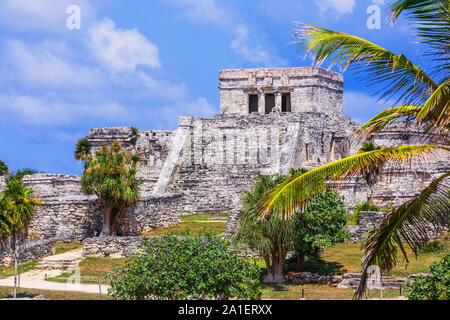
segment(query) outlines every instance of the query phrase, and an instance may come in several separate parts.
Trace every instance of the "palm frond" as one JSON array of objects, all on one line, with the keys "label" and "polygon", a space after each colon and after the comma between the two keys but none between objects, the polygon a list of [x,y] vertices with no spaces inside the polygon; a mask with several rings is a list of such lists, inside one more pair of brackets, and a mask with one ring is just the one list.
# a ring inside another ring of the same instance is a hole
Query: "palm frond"
[{"label": "palm frond", "polygon": [[450,212],[450,186],[449,182],[450,172],[448,172],[433,181],[416,197],[397,208],[390,211],[385,217],[377,228],[372,231],[364,244],[363,266],[364,266],[359,287],[356,293],[356,298],[360,299],[365,291],[366,285],[366,274],[367,268],[371,265],[378,265],[382,270],[389,271],[396,265],[398,257],[398,250],[399,248],[407,262],[407,257],[403,245],[405,243],[417,254],[419,248],[428,240],[426,236],[430,224],[441,226],[448,223],[448,219]]},{"label": "palm frond", "polygon": [[389,8],[393,23],[401,14],[405,14],[417,28],[417,34],[422,44],[426,45],[431,49],[426,54],[432,56],[432,59],[439,64],[435,72],[442,74],[443,78],[448,77],[450,70],[450,4],[449,0],[395,0],[390,3]]},{"label": "palm frond", "polygon": [[435,127],[446,129],[450,123],[450,112],[449,108],[450,102],[450,79],[448,79],[440,85],[433,93],[429,98],[420,111],[416,117],[423,122],[432,122]]},{"label": "palm frond", "polygon": [[365,137],[376,135],[382,131],[385,127],[394,122],[401,120],[408,120],[415,119],[419,113],[422,109],[422,106],[404,105],[396,107],[387,109],[383,111],[371,119],[357,130],[355,134]]},{"label": "palm frond", "polygon": [[442,149],[450,151],[450,148],[442,147],[434,145],[411,145],[389,148],[384,148],[351,156],[325,165],[312,170],[300,176],[292,178],[272,189],[261,201],[259,205],[258,212],[261,218],[269,214],[276,214],[288,219],[295,213],[299,211],[303,211],[309,203],[325,190],[328,181],[338,183],[344,179],[360,175],[369,167],[374,166],[381,168],[384,164],[390,161],[405,165],[410,163],[413,158],[424,159],[426,154],[437,149]]},{"label": "palm frond", "polygon": [[409,104],[413,103],[417,104],[421,104],[427,100],[431,94],[438,86],[424,71],[401,54],[395,54],[375,44],[355,36],[299,23],[299,28],[295,31],[296,44],[308,53],[312,54],[316,64],[320,65],[326,60],[330,58],[330,67],[336,64],[340,66],[344,71],[350,67],[359,72],[364,72],[364,79],[369,79],[368,84],[384,84],[384,88],[379,91],[380,98],[388,99],[397,96],[399,101],[403,99]]}]

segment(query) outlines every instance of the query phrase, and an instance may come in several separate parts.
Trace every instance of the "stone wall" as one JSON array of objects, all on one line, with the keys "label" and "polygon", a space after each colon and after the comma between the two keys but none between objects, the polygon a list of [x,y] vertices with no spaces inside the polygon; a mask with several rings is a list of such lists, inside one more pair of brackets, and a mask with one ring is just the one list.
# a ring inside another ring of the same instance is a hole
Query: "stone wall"
[{"label": "stone wall", "polygon": [[107,258],[118,258],[129,257],[136,253],[146,240],[150,239],[152,237],[145,237],[128,236],[124,237],[106,237],[88,238],[83,241],[82,253],[83,257],[90,256],[88,257]]},{"label": "stone wall", "polygon": [[179,192],[185,195],[185,207],[184,214],[219,212],[231,212],[239,209],[241,193],[252,186],[257,175],[280,172],[287,173],[290,168],[306,167],[311,168],[329,162],[331,158],[336,156],[332,147],[337,137],[347,136],[357,125],[346,117],[312,113],[282,114],[263,115],[253,114],[247,117],[224,115],[216,116],[212,119],[205,119],[186,117],[180,120],[180,130],[186,131],[186,137],[183,142],[183,147],[175,164],[172,182],[168,184],[168,192]]},{"label": "stone wall", "polygon": [[[359,224],[355,226],[349,226],[346,228],[350,231],[351,237],[349,242],[356,243],[364,241],[366,235],[369,230],[377,226],[385,216],[388,212],[361,211],[359,214]],[[447,228],[434,226],[430,224],[427,229],[428,233],[426,236],[427,241],[441,238],[443,236],[448,232]]]},{"label": "stone wall", "polygon": [[307,67],[303,68],[250,69],[220,70],[219,75],[220,103],[222,114],[249,115],[249,94],[253,94],[258,95],[258,111],[261,115],[265,113],[265,94],[275,94],[275,107],[281,111],[282,97],[282,93],[289,93],[291,97],[291,112],[317,112],[329,114],[342,114],[343,80],[343,75],[322,68],[312,67],[314,68]]},{"label": "stone wall", "polygon": [[[82,194],[80,187],[80,177],[71,175],[51,174],[37,174],[23,177],[24,185],[34,190],[33,196],[43,201],[42,206],[37,208],[29,227],[29,237],[37,239],[51,239],[64,242],[79,241],[89,237],[95,237],[100,233],[103,222],[103,212],[96,197]],[[129,217],[125,219],[124,223],[119,232],[124,235],[135,235],[159,227],[164,227],[180,223],[180,215],[184,207],[181,194],[149,194],[142,192],[143,194],[138,204],[129,211]]]},{"label": "stone wall", "polygon": [[[24,241],[18,241],[18,262],[21,264],[55,254],[54,241],[50,240],[26,240]],[[4,244],[0,249],[0,265],[14,265],[13,252],[11,246],[10,240],[7,240]]]},{"label": "stone wall", "polygon": [[92,150],[93,155],[100,148],[104,142],[110,144],[114,141],[119,141],[124,149],[130,152],[140,154],[140,160],[137,166],[138,172],[137,177],[143,182],[139,190],[144,193],[148,193],[152,192],[168,154],[172,140],[173,132],[162,130],[145,130],[139,131],[132,127],[117,127],[115,128],[98,128],[90,129],[87,139],[91,142]]}]

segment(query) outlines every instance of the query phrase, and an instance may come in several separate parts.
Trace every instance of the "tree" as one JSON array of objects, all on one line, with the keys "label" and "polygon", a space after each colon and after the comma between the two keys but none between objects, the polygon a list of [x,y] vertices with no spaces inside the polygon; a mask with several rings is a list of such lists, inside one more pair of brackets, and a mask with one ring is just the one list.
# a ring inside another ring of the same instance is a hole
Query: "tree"
[{"label": "tree", "polygon": [[349,238],[349,233],[345,226],[349,217],[346,212],[342,198],[336,191],[328,190],[311,203],[307,210],[302,214],[296,216],[297,223],[296,230],[296,238],[294,242],[294,246],[297,259],[296,270],[301,272],[303,269],[305,257],[312,258],[318,258],[324,249],[345,241]]},{"label": "tree", "polygon": [[[80,157],[85,163],[85,168],[81,181],[81,189],[86,194],[95,194],[101,203],[103,210],[103,226],[101,234],[103,236],[117,235],[118,230],[128,212],[129,208],[139,201],[140,195],[138,188],[141,183],[136,177],[136,166],[139,160],[139,156],[123,151],[119,142],[115,140],[110,148],[107,143],[103,144],[101,149],[95,152],[95,158],[90,155],[88,150],[84,149]],[[77,142],[77,149],[80,144]]]},{"label": "tree", "polygon": [[9,169],[4,161],[0,160],[0,176],[4,176],[8,174],[9,173]]},{"label": "tree", "polygon": [[17,241],[26,234],[29,224],[34,214],[36,206],[41,206],[41,201],[32,197],[33,191],[25,187],[21,179],[13,179],[7,179],[6,187],[0,195],[0,240],[4,243],[7,239],[11,238],[11,247],[13,251],[14,265],[14,298],[16,298],[18,256],[18,248]]},{"label": "tree", "polygon": [[87,159],[90,153],[91,149],[91,145],[90,141],[86,138],[84,138],[76,142],[76,147],[74,153],[74,158],[77,160],[83,160]]},{"label": "tree", "polygon": [[255,264],[239,258],[227,249],[227,242],[208,234],[203,237],[199,236],[183,238],[172,235],[151,238],[145,243],[139,252],[125,262],[125,266],[116,272],[108,275],[111,282],[109,293],[116,299],[126,300],[135,299],[189,300],[200,299],[260,299],[262,292],[260,279],[261,271]]},{"label": "tree", "polygon": [[[396,98],[396,106],[388,108],[370,120],[357,131],[358,136],[366,138],[377,134],[388,125],[401,120],[408,120],[422,129],[423,134],[435,143],[384,148],[354,155],[325,165],[282,183],[267,194],[261,202],[259,208],[260,217],[275,215],[288,219],[296,213],[304,211],[308,206],[326,187],[327,183],[361,175],[373,166],[380,168],[388,162],[396,162],[404,167],[414,159],[423,160],[426,155],[439,156],[436,151],[441,149],[447,158],[450,147],[448,136],[450,125],[450,51],[448,51],[450,15],[448,0],[396,0],[391,2],[390,7],[393,22],[402,14],[406,14],[418,28],[417,35],[420,45],[427,48],[434,70],[434,79],[418,66],[401,54],[395,54],[378,45],[354,36],[304,24],[300,24],[296,34],[298,45],[305,51],[311,54],[317,64],[322,64],[326,59],[331,59],[331,65],[338,64],[345,70],[350,68],[362,74],[369,84],[384,85],[384,89],[379,92],[380,98],[389,99]],[[398,249],[407,258],[404,248],[404,242],[416,253],[426,240],[426,234],[428,223],[439,225],[448,220],[450,205],[448,190],[449,171],[434,180],[415,197],[389,212],[369,238],[364,247],[362,276],[355,298],[361,299],[365,290],[367,269],[371,265],[376,264],[383,270],[390,270],[396,265]]]},{"label": "tree", "polygon": [[233,237],[233,242],[237,244],[243,244],[251,250],[258,252],[265,262],[267,273],[264,278],[264,282],[284,282],[283,267],[287,253],[294,248],[296,220],[286,221],[274,215],[266,219],[260,220],[256,208],[264,194],[286,179],[283,175],[262,175],[257,178],[252,189],[244,192],[242,200],[243,210],[243,214],[239,217],[237,230]]},{"label": "tree", "polygon": [[[362,176],[368,186],[369,186],[370,192],[368,201],[372,204],[373,194],[373,186],[378,182],[378,178],[382,169],[378,166],[374,164],[367,166],[363,172],[362,171]],[[368,141],[363,144],[363,145],[358,151],[358,153],[362,153],[369,152],[376,150],[380,150],[381,148],[380,146],[376,146],[372,141]]]},{"label": "tree", "polygon": [[291,176],[298,176],[308,171],[304,169],[291,170],[289,176],[277,175],[262,175],[257,178],[252,189],[245,192],[242,199],[243,209],[243,214],[238,220],[238,227],[232,241],[238,245],[243,244],[251,250],[257,251],[264,260],[266,265],[267,273],[264,278],[264,282],[284,282],[283,267],[288,251],[297,251],[298,266],[301,270],[305,256],[316,257],[322,249],[343,241],[348,237],[345,228],[348,217],[345,212],[344,206],[341,197],[335,192],[330,190],[321,195],[304,214],[296,216],[296,219],[286,221],[277,216],[273,215],[266,219],[259,219],[257,207],[263,196],[270,190]]},{"label": "tree", "polygon": [[448,254],[438,263],[433,263],[430,267],[429,275],[417,277],[407,282],[406,288],[409,292],[408,297],[409,300],[450,300],[450,254]]}]

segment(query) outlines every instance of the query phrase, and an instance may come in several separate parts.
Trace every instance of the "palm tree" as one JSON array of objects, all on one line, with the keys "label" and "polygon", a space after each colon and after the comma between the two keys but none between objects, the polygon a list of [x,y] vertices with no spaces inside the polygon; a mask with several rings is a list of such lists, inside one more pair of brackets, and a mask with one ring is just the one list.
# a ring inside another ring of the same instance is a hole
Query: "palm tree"
[{"label": "palm tree", "polygon": [[14,265],[14,299],[16,298],[18,267],[18,251],[17,240],[26,233],[28,226],[34,214],[36,206],[40,206],[41,204],[40,200],[33,198],[32,195],[33,191],[25,187],[21,179],[17,179],[13,177],[8,177],[5,189],[1,194],[0,203],[0,241],[3,243],[11,237],[11,247],[13,251]]},{"label": "palm tree", "polygon": [[[118,141],[114,141],[110,148],[105,141],[100,150],[95,153],[95,157],[89,155],[89,149],[83,149],[80,157],[84,162],[85,169],[81,181],[81,189],[85,194],[96,195],[100,202],[104,210],[103,221],[102,236],[117,235],[118,230],[128,212],[129,208],[138,202],[140,198],[140,193],[138,188],[141,183],[136,177],[137,172],[136,167],[139,160],[139,156],[122,150],[120,143]],[[80,147],[80,143],[77,143],[76,156]]]},{"label": "palm tree", "polygon": [[[369,203],[372,203],[373,193],[373,187],[377,182],[382,168],[379,167],[375,165],[372,165],[367,167],[365,171],[362,174],[363,178],[368,186],[370,190],[369,199],[368,198]],[[380,146],[376,146],[372,141],[368,141],[363,144],[363,145],[358,151],[358,153],[370,152],[372,151],[381,149],[381,147]]]},{"label": "palm tree", "polygon": [[[393,23],[400,14],[406,14],[418,28],[417,33],[420,44],[426,47],[434,69],[431,76],[403,55],[390,52],[382,47],[360,38],[347,34],[328,30],[304,24],[300,24],[296,34],[298,45],[311,54],[318,65],[329,58],[332,64],[339,64],[344,70],[351,68],[358,72],[364,72],[364,78],[369,79],[369,84],[382,84],[385,88],[379,92],[380,98],[397,98],[396,105],[385,110],[370,120],[357,131],[358,136],[367,137],[375,135],[391,123],[407,119],[417,124],[431,141],[436,143],[390,147],[357,154],[320,167],[285,182],[271,190],[262,200],[259,207],[260,218],[274,213],[287,219],[294,214],[301,214],[312,200],[316,198],[326,187],[328,182],[337,183],[343,179],[361,175],[372,166],[380,167],[389,162],[394,162],[406,167],[413,160],[423,160],[429,156],[439,157],[439,150],[443,150],[447,158],[450,151],[450,145],[448,137],[450,122],[450,111],[449,107],[450,95],[450,50],[448,45],[450,38],[450,13],[449,0],[394,0],[389,5]],[[417,255],[417,251],[426,239],[427,223],[439,224],[447,220],[450,210],[449,181],[450,172],[446,172],[431,183],[414,198],[389,212],[364,244],[363,265],[361,281],[354,298],[361,299],[366,287],[366,271],[370,265],[376,264],[384,271],[389,271],[395,266],[399,250],[407,260],[404,248],[405,242]]]}]

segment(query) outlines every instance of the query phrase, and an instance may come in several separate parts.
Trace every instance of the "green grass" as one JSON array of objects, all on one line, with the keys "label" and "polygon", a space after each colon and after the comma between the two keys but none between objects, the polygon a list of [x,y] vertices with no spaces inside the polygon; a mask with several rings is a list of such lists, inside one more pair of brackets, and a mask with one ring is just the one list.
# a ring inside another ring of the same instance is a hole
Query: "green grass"
[{"label": "green grass", "polygon": [[[262,300],[299,300],[302,296],[302,289],[306,290],[304,296],[306,300],[352,300],[354,293],[354,289],[340,289],[328,286],[329,285],[305,285],[283,284],[263,284],[263,291]],[[399,290],[383,290],[383,298],[390,299],[396,299],[399,295]],[[370,291],[369,295],[369,299],[379,298],[379,290]]]},{"label": "green grass", "polygon": [[82,243],[78,242],[73,242],[75,243],[55,243],[54,246],[55,250],[55,254],[60,254],[73,250],[78,249],[82,247]]},{"label": "green grass", "polygon": [[[108,272],[112,272],[124,265],[126,258],[104,259],[91,257],[87,257],[79,263],[81,283],[84,284],[97,284],[100,279],[101,284],[110,284],[105,278]],[[68,279],[73,273],[64,272],[63,274],[53,277],[46,279],[49,281],[65,283]]]},{"label": "green grass", "polygon": [[[335,247],[326,249],[322,255],[320,260],[310,260],[305,262],[305,271],[316,272],[321,274],[336,275],[361,271],[361,261],[362,255],[361,244],[357,243],[346,243],[336,245]],[[431,263],[439,261],[448,253],[449,241],[440,241],[444,244],[445,248],[439,252],[434,252],[420,253],[416,259],[413,252],[408,247],[406,250],[410,264],[407,265],[400,253],[396,268],[389,273],[390,276],[399,277],[404,277],[410,274],[416,273],[427,272],[428,268]]]},{"label": "green grass", "polygon": [[[44,290],[38,289],[25,289],[19,288],[17,292],[17,297],[33,297],[37,295],[44,295],[47,299],[52,300],[111,300],[112,298],[104,294],[86,293],[81,292],[65,291]],[[13,294],[13,287],[8,287],[0,286],[0,298],[12,298]]]},{"label": "green grass", "polygon": [[215,235],[220,234],[225,232],[225,228],[227,220],[209,220],[210,218],[217,217],[228,217],[230,214],[222,213],[217,214],[197,215],[185,216],[181,217],[181,224],[174,226],[162,228],[155,229],[144,233],[141,235],[146,236],[163,235],[171,233],[178,235],[185,235],[189,229],[191,235],[200,235],[209,232]]},{"label": "green grass", "polygon": [[[38,260],[32,260],[34,261],[26,262],[28,263],[18,265],[18,273],[20,274],[31,270],[34,269],[38,262]],[[9,278],[7,277],[14,276],[14,266],[0,266],[0,279]]]}]

